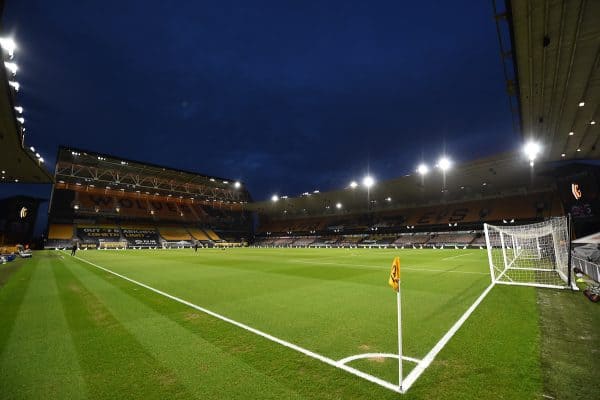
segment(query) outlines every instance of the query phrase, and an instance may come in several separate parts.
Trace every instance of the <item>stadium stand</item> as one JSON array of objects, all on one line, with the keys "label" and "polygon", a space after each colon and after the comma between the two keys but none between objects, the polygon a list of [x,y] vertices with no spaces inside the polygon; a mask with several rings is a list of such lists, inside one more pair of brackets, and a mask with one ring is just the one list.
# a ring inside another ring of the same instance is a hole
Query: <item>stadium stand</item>
[{"label": "stadium stand", "polygon": [[470,244],[474,240],[476,236],[475,232],[441,232],[433,235],[427,243],[431,245],[443,245],[450,246],[454,245],[459,246],[465,246]]},{"label": "stadium stand", "polygon": [[210,242],[211,240],[207,234],[203,230],[196,228],[192,227],[188,227],[187,229],[193,238],[194,239],[201,242]]},{"label": "stadium stand", "polygon": [[[218,244],[226,245],[225,237],[235,243],[241,243],[251,237],[252,219],[245,206],[251,198],[244,186],[225,179],[212,177],[119,158],[107,155],[60,146],[49,213],[49,225],[77,225],[77,242],[86,246],[109,247],[108,242],[120,247],[126,242],[128,246],[140,248],[153,247],[182,242],[187,246],[194,242],[204,245]],[[48,239],[46,247],[58,243],[53,239]],[[97,232],[91,229],[101,227]]]},{"label": "stadium stand", "polygon": [[302,247],[306,247],[311,245],[316,239],[316,237],[310,236],[308,237],[301,237],[294,240],[293,245],[295,246]]},{"label": "stadium stand", "polygon": [[211,229],[205,229],[205,231],[210,240],[217,241],[221,241],[222,239]]},{"label": "stadium stand", "polygon": [[74,232],[74,226],[71,224],[51,224],[48,229],[48,234],[46,242],[44,247],[51,248],[64,248],[72,244],[73,240]]},{"label": "stadium stand", "polygon": [[185,227],[173,226],[163,226],[158,228],[160,235],[164,240],[169,241],[175,242],[186,241],[190,242],[194,239],[192,237]]}]

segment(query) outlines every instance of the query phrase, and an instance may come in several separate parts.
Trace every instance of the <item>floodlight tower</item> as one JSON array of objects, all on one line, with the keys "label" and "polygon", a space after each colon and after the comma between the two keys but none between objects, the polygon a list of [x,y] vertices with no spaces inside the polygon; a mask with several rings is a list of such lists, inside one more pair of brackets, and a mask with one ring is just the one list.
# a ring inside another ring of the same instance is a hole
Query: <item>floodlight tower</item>
[{"label": "floodlight tower", "polygon": [[439,167],[442,172],[443,178],[443,186],[442,190],[446,190],[446,173],[450,168],[452,164],[451,160],[446,156],[442,156],[439,160],[437,166]]},{"label": "floodlight tower", "polygon": [[523,150],[523,151],[528,159],[531,167],[535,166],[534,165],[534,162],[538,155],[541,151],[541,146],[537,143],[533,141],[529,141],[524,145]]},{"label": "floodlight tower", "polygon": [[426,163],[421,163],[417,168],[417,172],[421,177],[421,183],[423,187],[424,185],[424,179],[425,175],[429,172],[429,168]]},{"label": "floodlight tower", "polygon": [[370,211],[371,206],[370,205],[370,188],[374,185],[375,181],[373,177],[369,175],[366,175],[363,179],[362,183],[367,189],[367,199],[368,203],[367,206],[367,211]]}]

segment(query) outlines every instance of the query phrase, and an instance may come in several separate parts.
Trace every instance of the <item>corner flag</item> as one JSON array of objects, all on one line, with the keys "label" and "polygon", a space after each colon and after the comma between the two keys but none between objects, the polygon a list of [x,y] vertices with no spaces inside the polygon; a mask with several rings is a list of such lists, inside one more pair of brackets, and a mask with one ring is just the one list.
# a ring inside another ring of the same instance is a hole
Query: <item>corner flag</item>
[{"label": "corner flag", "polygon": [[393,261],[388,282],[388,284],[392,287],[394,291],[399,292],[400,274],[400,261],[399,257],[395,257]]},{"label": "corner flag", "polygon": [[398,378],[399,380],[398,385],[401,392],[402,392],[403,375],[402,360],[403,359],[402,354],[402,334],[401,311],[401,304],[400,281],[400,260],[398,256],[396,256],[393,261],[388,282],[388,283],[393,289],[396,293],[397,302],[398,328]]}]

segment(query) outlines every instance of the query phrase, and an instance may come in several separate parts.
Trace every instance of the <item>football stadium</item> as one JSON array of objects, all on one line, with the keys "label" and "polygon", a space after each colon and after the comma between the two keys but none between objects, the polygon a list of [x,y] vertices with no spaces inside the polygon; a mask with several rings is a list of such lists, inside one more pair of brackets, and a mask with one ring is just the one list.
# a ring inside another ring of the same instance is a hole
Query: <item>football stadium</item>
[{"label": "football stadium", "polygon": [[[489,23],[496,29],[503,72],[512,121],[521,141],[518,149],[456,162],[452,154],[424,160],[410,172],[380,181],[371,171],[328,190],[302,189],[295,194],[272,193],[266,198],[253,195],[252,187],[242,179],[212,175],[126,156],[120,149],[112,153],[55,142],[52,166],[36,149],[34,134],[27,135],[18,79],[19,37],[2,37],[0,156],[2,182],[13,194],[0,200],[0,399],[150,398],[249,399],[598,399],[600,383],[600,126],[600,1],[491,1]],[[22,184],[34,184],[44,192],[38,198],[18,191]]]}]

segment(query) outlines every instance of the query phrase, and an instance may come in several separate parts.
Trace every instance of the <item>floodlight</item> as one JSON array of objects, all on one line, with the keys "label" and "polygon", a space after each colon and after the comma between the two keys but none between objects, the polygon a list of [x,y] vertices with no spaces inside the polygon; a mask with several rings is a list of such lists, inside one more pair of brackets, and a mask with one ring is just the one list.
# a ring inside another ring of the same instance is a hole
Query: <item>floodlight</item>
[{"label": "floodlight", "polygon": [[385,200],[388,202],[391,202],[392,200],[392,198],[391,197],[387,197]]},{"label": "floodlight", "polygon": [[279,196],[275,194],[271,197],[271,199],[273,202],[277,202],[279,200]]},{"label": "floodlight", "polygon": [[441,170],[445,172],[447,170],[451,167],[451,161],[448,157],[444,156],[442,156],[439,160],[437,165]]},{"label": "floodlight", "polygon": [[365,187],[370,188],[375,183],[374,178],[369,175],[368,175],[364,177],[362,182]]},{"label": "floodlight", "polygon": [[578,107],[584,107],[585,106],[585,102],[581,101],[578,105],[580,106]]},{"label": "floodlight", "polygon": [[16,75],[17,72],[19,68],[18,67],[16,63],[12,62],[4,62],[5,68],[11,72],[13,74],[11,75]]},{"label": "floodlight", "polygon": [[429,171],[429,169],[427,165],[423,163],[422,163],[418,166],[417,171],[420,175],[426,175]]},{"label": "floodlight", "polygon": [[39,160],[42,164],[44,161],[43,157],[40,157]]},{"label": "floodlight", "polygon": [[336,207],[337,209],[341,209],[342,207],[342,203],[338,202],[337,204],[336,202]]},{"label": "floodlight", "polygon": [[541,150],[541,146],[537,143],[532,141],[525,143],[523,150],[529,161],[532,163],[540,152]]},{"label": "floodlight", "polygon": [[30,148],[31,152],[35,152],[35,149],[32,145]]},{"label": "floodlight", "polygon": [[14,54],[14,50],[16,49],[16,44],[12,38],[0,38],[0,47],[7,52],[10,57],[11,58],[12,58]]},{"label": "floodlight", "polygon": [[241,187],[241,183],[238,181],[237,180],[234,184],[234,186],[236,189]]},{"label": "floodlight", "polygon": [[23,107],[19,106],[15,106],[14,109],[20,114],[24,113],[23,112]]},{"label": "floodlight", "polygon": [[593,120],[589,123],[592,125],[595,125],[596,124],[595,120]]},{"label": "floodlight", "polygon": [[569,134],[569,136],[573,136],[574,135],[574,131],[570,131]]},{"label": "floodlight", "polygon": [[17,117],[16,120],[22,124],[24,124],[25,121],[23,117]]},{"label": "floodlight", "polygon": [[18,82],[14,81],[8,81],[9,85],[13,87],[15,91],[17,91],[18,92],[20,88],[20,84]]},{"label": "floodlight", "polygon": [[349,186],[351,187],[349,188],[355,189],[358,185],[359,184],[355,181],[352,181]]}]

